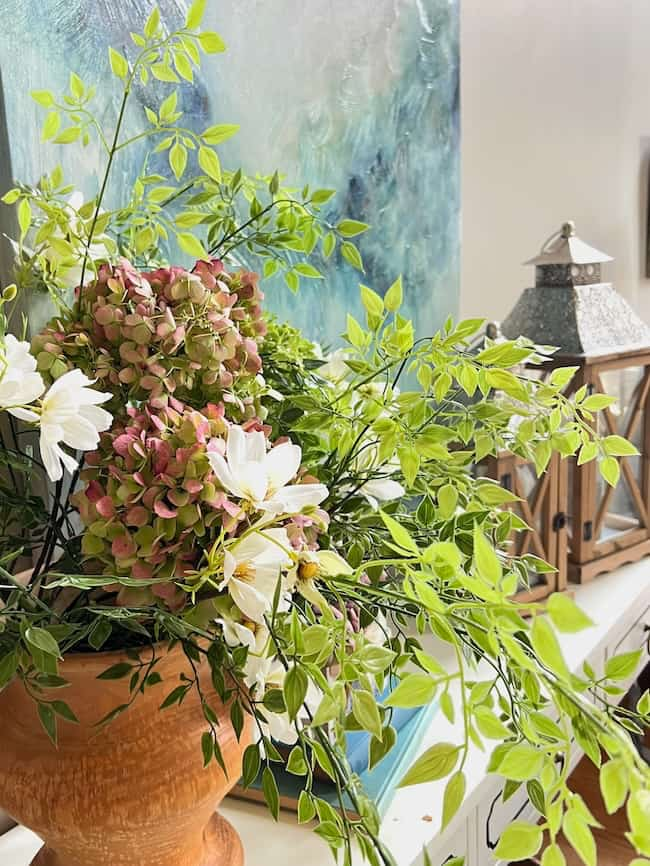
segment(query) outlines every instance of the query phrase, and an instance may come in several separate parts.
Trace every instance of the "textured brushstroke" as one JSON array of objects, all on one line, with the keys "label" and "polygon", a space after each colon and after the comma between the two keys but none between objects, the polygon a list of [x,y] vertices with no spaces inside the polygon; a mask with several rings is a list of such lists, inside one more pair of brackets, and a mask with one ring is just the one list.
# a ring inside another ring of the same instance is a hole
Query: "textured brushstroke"
[{"label": "textured brushstroke", "polygon": [[[209,4],[208,24],[221,32],[229,46],[228,55],[209,60],[194,90],[183,88],[183,108],[197,127],[212,121],[241,123],[242,133],[224,148],[227,163],[266,172],[278,167],[288,178],[340,189],[329,216],[333,223],[343,212],[374,227],[360,242],[366,266],[364,281],[382,293],[398,273],[404,274],[407,312],[416,319],[420,333],[427,333],[458,307],[459,272],[458,0],[225,0]],[[141,28],[152,5],[141,0],[3,0],[3,26],[0,41],[7,113],[12,135],[13,174],[32,179],[56,158],[53,147],[38,144],[37,131],[41,113],[23,95],[32,87],[64,88],[71,63],[88,80],[107,78],[106,45],[125,46],[129,30]],[[293,296],[277,279],[268,289],[272,307],[324,341],[334,341],[344,326],[344,311],[350,308],[360,316],[357,298],[358,275],[336,255],[326,266],[326,281],[304,281],[299,296]],[[66,172],[85,192],[93,192],[100,155],[92,146],[81,163],[70,160],[64,148],[60,150]],[[188,0],[162,0],[163,17],[171,27],[182,21]],[[135,171],[136,156],[118,166],[125,184]],[[163,84],[149,102],[159,101],[167,90]],[[131,123],[142,110],[136,101],[131,111]],[[13,56],[20,45],[20,64]]]}]

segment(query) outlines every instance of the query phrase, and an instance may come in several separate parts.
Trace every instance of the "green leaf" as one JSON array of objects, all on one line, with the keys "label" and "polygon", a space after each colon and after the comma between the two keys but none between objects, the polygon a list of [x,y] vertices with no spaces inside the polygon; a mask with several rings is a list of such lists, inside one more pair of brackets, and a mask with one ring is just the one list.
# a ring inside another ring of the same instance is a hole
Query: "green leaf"
[{"label": "green leaf", "polygon": [[337,240],[335,235],[331,231],[323,237],[322,248],[322,252],[325,259],[329,258],[333,252],[335,248]]},{"label": "green leaf", "polygon": [[566,866],[566,859],[560,847],[555,843],[551,843],[543,852],[541,858],[541,866]]},{"label": "green leaf", "polygon": [[100,680],[115,680],[124,678],[131,673],[133,665],[127,662],[121,662],[109,667],[96,677]]},{"label": "green leaf", "polygon": [[[648,837],[650,829],[650,791],[641,789],[632,793],[628,800],[626,811],[631,830],[635,834],[642,836]],[[647,850],[641,853],[649,853]]]},{"label": "green leaf", "polygon": [[494,853],[496,858],[508,861],[519,861],[535,856],[542,845],[543,835],[541,828],[521,821],[513,821],[502,833]]},{"label": "green leaf", "polygon": [[608,814],[612,814],[618,810],[624,804],[628,791],[627,771],[623,761],[617,759],[613,759],[602,765],[599,772],[599,780],[600,788],[605,806]]},{"label": "green leaf", "polygon": [[502,575],[502,568],[495,551],[479,527],[475,524],[474,533],[474,561],[477,572],[485,581],[494,586],[498,585]]},{"label": "green leaf", "polygon": [[144,31],[143,30],[145,36],[150,39],[154,36],[158,30],[160,23],[160,13],[157,5],[153,7],[153,8],[145,24]]},{"label": "green leaf", "polygon": [[202,734],[201,743],[203,758],[203,766],[207,767],[211,761],[214,755],[214,740],[211,731],[207,731]]},{"label": "green leaf", "polygon": [[444,829],[455,815],[462,804],[465,795],[466,785],[465,777],[463,771],[458,771],[448,780],[443,797],[443,805],[441,829]]},{"label": "green leaf", "polygon": [[310,199],[313,204],[320,205],[325,203],[331,199],[336,193],[336,189],[320,189],[313,191]]},{"label": "green leaf", "polygon": [[274,819],[278,821],[280,803],[278,787],[272,771],[269,766],[266,766],[262,775],[262,788],[264,797],[267,805]]},{"label": "green leaf", "polygon": [[544,753],[533,746],[526,743],[519,743],[509,748],[496,770],[499,774],[514,781],[525,781],[537,777],[542,767],[544,760]]},{"label": "green leaf", "polygon": [[479,706],[474,711],[474,716],[477,727],[480,733],[488,739],[501,740],[507,739],[512,734],[508,729],[488,707]]},{"label": "green leaf", "polygon": [[455,769],[460,749],[452,743],[439,743],[426,750],[412,765],[400,782],[398,787],[403,787],[441,779],[449,775]]},{"label": "green leaf", "polygon": [[181,249],[189,255],[201,260],[209,260],[209,255],[198,238],[188,232],[177,233],[177,240]]},{"label": "green leaf", "polygon": [[569,595],[562,593],[553,593],[546,602],[546,609],[554,625],[560,632],[571,633],[577,632],[594,625],[593,621],[578,607]]},{"label": "green leaf", "polygon": [[616,456],[634,456],[639,454],[638,449],[630,441],[619,435],[611,435],[606,437],[602,442],[603,449],[607,455]]},{"label": "green leaf", "polygon": [[58,700],[50,701],[50,705],[54,712],[62,718],[72,723],[79,723],[79,720],[76,715],[66,702]]},{"label": "green leaf", "polygon": [[633,675],[638,668],[642,653],[641,649],[617,655],[607,661],[605,667],[605,675],[608,679],[617,680],[624,680]]},{"label": "green leaf", "polygon": [[221,182],[222,176],[220,161],[216,152],[209,148],[201,146],[199,149],[198,158],[199,164],[206,174],[218,183]]},{"label": "green leaf", "polygon": [[302,824],[310,822],[316,814],[316,809],[311,796],[306,790],[302,790],[299,797],[298,802],[297,815],[298,813],[298,822]]},{"label": "green leaf", "polygon": [[387,291],[384,297],[384,305],[388,311],[395,312],[401,307],[403,299],[403,293],[402,278],[400,275]]},{"label": "green leaf", "polygon": [[395,519],[383,511],[380,512],[383,521],[396,545],[404,551],[417,555],[419,554],[419,550],[416,544],[406,529]]},{"label": "green leaf", "polygon": [[616,402],[616,398],[612,396],[604,394],[594,394],[589,396],[582,402],[581,407],[591,412],[596,412],[608,407]]},{"label": "green leaf", "polygon": [[125,79],[129,73],[128,63],[125,57],[117,51],[111,47],[108,48],[110,65],[113,72],[118,78]]},{"label": "green leaf", "polygon": [[559,677],[565,681],[570,681],[570,674],[555,635],[547,620],[543,617],[538,615],[534,619],[531,631],[531,642],[534,650],[541,662]]},{"label": "green leaf", "polygon": [[361,256],[355,245],[349,242],[344,242],[341,246],[341,252],[346,261],[359,271],[363,272],[364,270]]},{"label": "green leaf", "polygon": [[565,814],[563,819],[562,826],[564,836],[586,866],[596,866],[597,858],[596,844],[591,830],[581,812],[576,808],[569,808]]},{"label": "green leaf", "polygon": [[169,152],[169,163],[177,180],[180,180],[185,170],[187,163],[187,149],[177,140],[171,148]]},{"label": "green leaf", "polygon": [[360,287],[361,299],[364,307],[369,315],[375,317],[382,317],[384,310],[384,302],[380,296],[370,288],[362,284]]},{"label": "green leaf", "polygon": [[49,704],[38,702],[38,712],[39,718],[43,727],[52,743],[56,746],[58,741],[57,720],[54,712]]},{"label": "green leaf", "polygon": [[45,653],[59,659],[62,658],[59,647],[57,642],[50,632],[40,627],[29,627],[25,633],[25,639],[30,647],[35,647]]},{"label": "green leaf", "polygon": [[208,128],[203,132],[201,137],[206,144],[213,145],[219,144],[224,141],[230,138],[238,132],[241,127],[237,124],[218,124]]},{"label": "green leaf", "polygon": [[0,692],[12,680],[16,673],[18,668],[18,657],[16,652],[12,651],[5,655],[0,660]]},{"label": "green leaf", "polygon": [[256,780],[260,770],[261,764],[261,759],[258,744],[252,744],[247,747],[244,753],[242,767],[242,784],[244,788],[248,787]]},{"label": "green leaf", "polygon": [[197,29],[200,25],[204,16],[206,4],[206,0],[194,0],[188,10],[185,22],[185,28],[191,30]]},{"label": "green leaf", "polygon": [[426,674],[411,673],[404,676],[384,702],[387,707],[412,708],[429,704],[434,698],[436,691],[436,682]]},{"label": "green leaf", "polygon": [[24,236],[30,227],[32,219],[32,211],[28,199],[23,198],[18,206],[18,219],[21,235]]},{"label": "green leaf", "polygon": [[354,689],[352,692],[352,712],[355,719],[363,729],[371,733],[380,740],[382,737],[382,724],[377,703],[373,695],[368,691],[360,689]]},{"label": "green leaf", "polygon": [[620,474],[620,466],[618,460],[614,457],[607,457],[599,462],[599,471],[604,480],[612,487],[616,486],[619,480]]},{"label": "green leaf", "polygon": [[308,685],[308,678],[304,671],[301,667],[295,665],[288,670],[284,680],[283,689],[287,711],[291,720],[295,719],[303,704],[307,693]]},{"label": "green leaf", "polygon": [[286,763],[286,769],[290,774],[301,776],[307,775],[308,771],[308,766],[304,756],[302,746],[296,745],[291,752]]},{"label": "green leaf", "polygon": [[343,219],[336,227],[337,232],[344,237],[355,237],[367,231],[371,227],[367,224],[355,220],[347,219]]},{"label": "green leaf", "polygon": [[170,67],[167,63],[160,63],[151,65],[151,71],[155,78],[161,81],[167,82],[178,83],[179,79],[175,72]]},{"label": "green leaf", "polygon": [[53,93],[47,90],[31,90],[31,96],[37,103],[43,107],[48,108],[52,107],[55,103],[55,99]]},{"label": "green leaf", "polygon": [[306,278],[315,279],[324,279],[324,276],[313,266],[307,263],[297,263],[294,267],[295,272]]},{"label": "green leaf", "polygon": [[223,40],[218,33],[210,31],[204,31],[198,35],[199,42],[203,51],[208,54],[212,54],[224,52],[226,50],[226,46]]}]

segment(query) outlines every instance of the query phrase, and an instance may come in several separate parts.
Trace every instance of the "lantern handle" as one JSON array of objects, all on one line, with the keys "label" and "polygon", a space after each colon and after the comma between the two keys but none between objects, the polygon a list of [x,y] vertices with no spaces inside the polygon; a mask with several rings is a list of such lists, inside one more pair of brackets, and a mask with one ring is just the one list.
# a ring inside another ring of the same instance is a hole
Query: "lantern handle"
[{"label": "lantern handle", "polygon": [[544,254],[551,251],[552,246],[558,239],[562,238],[566,239],[575,236],[575,221],[569,220],[562,224],[561,229],[551,234],[543,244],[540,251],[540,254]]}]

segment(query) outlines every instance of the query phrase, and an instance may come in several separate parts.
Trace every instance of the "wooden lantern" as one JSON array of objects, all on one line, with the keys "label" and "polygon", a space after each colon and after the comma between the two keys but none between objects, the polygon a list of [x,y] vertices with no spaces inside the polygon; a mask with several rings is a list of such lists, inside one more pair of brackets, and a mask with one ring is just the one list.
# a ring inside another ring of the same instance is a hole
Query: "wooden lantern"
[{"label": "wooden lantern", "polygon": [[556,591],[565,590],[567,581],[567,545],[566,504],[568,476],[567,462],[561,460],[559,454],[553,454],[546,472],[538,477],[533,464],[521,457],[506,451],[487,460],[486,473],[503,487],[519,497],[519,501],[507,505],[531,528],[514,533],[511,539],[513,554],[517,556],[532,554],[555,567],[556,572],[529,572],[527,585],[516,594],[516,599],[521,602],[537,602]]},{"label": "wooden lantern", "polygon": [[559,502],[558,513],[567,512],[568,578],[582,582],[650,553],[650,329],[610,284],[601,282],[601,265],[612,259],[577,238],[573,223],[565,223],[560,231],[548,240],[539,255],[527,262],[536,267],[536,285],[525,291],[502,325],[503,335],[510,339],[523,335],[538,344],[559,347],[546,373],[557,366],[577,366],[579,370],[569,386],[569,393],[585,385],[590,393],[603,393],[616,397],[617,403],[600,413],[595,423],[603,435],[618,434],[632,440],[639,450],[639,456],[618,458],[621,472],[618,484],[613,489],[601,478],[594,462],[578,466],[575,459],[570,461],[565,507]]}]

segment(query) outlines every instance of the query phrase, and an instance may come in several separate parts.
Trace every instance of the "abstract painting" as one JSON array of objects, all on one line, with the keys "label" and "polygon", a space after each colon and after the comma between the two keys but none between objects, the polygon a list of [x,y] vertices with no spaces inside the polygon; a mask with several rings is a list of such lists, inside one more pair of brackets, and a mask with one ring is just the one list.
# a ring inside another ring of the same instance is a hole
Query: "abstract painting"
[{"label": "abstract painting", "polygon": [[[241,132],[222,147],[224,163],[251,172],[271,173],[277,168],[289,181],[339,189],[328,216],[334,223],[342,213],[373,226],[359,241],[365,264],[364,282],[383,294],[397,275],[403,274],[406,313],[414,319],[420,334],[430,333],[457,310],[459,289],[459,91],[458,0],[208,0],[206,25],[222,34],[229,52],[208,60],[192,87],[182,89],[182,107],[190,123],[202,128],[215,122],[240,123]],[[107,45],[127,49],[130,30],[141,29],[153,4],[150,0],[3,0],[3,24],[0,33],[0,64],[12,175],[34,182],[42,170],[60,159],[69,181],[89,195],[95,193],[100,154],[90,145],[81,161],[66,149],[38,141],[42,112],[26,95],[33,88],[65,89],[71,67],[87,81],[108,82]],[[326,280],[304,280],[297,296],[290,293],[279,277],[267,282],[267,302],[277,312],[326,344],[335,344],[344,327],[346,309],[362,317],[358,294],[359,274],[336,256],[322,264]],[[173,27],[182,22],[190,0],[160,0],[163,20]],[[133,124],[145,105],[163,99],[167,91],[162,84],[158,90],[136,93],[131,108]],[[136,165],[121,165],[126,184]]]}]

